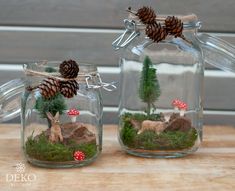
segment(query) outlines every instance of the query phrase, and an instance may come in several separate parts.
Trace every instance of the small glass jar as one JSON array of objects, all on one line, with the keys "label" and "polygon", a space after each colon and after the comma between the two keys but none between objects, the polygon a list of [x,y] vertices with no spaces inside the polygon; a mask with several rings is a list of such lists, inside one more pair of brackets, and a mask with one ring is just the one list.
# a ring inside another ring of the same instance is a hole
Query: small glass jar
[{"label": "small glass jar", "polygon": [[146,26],[141,23],[136,16],[131,14],[129,18],[124,20],[126,29],[123,34],[116,39],[113,43],[113,47],[117,50],[123,48],[120,60],[120,66],[121,70],[120,77],[121,91],[119,107],[119,141],[122,147],[127,153],[143,157],[164,158],[170,158],[181,157],[194,152],[198,149],[202,139],[203,113],[203,90],[204,68],[204,60],[223,69],[235,71],[235,63],[233,47],[219,39],[217,39],[206,34],[197,35],[197,31],[201,24],[195,15],[179,16],[183,24],[183,35],[185,39],[172,36],[168,36],[165,40],[155,43],[146,36],[145,32]]},{"label": "small glass jar", "polygon": [[[16,94],[21,94],[23,89],[21,101],[21,120],[22,126],[21,137],[24,153],[27,160],[31,163],[38,166],[52,168],[58,168],[77,167],[87,165],[92,162],[98,157],[102,150],[102,100],[100,92],[100,87],[106,86],[107,89],[109,84],[103,84],[97,71],[96,66],[87,64],[79,65],[79,71],[78,76],[73,84],[69,86],[70,80],[63,78],[59,75],[59,62],[40,62],[23,65],[27,77],[23,80],[18,80],[17,88],[14,80],[5,85],[1,86],[1,90],[9,92],[4,95],[1,109],[2,113],[2,120],[11,118],[17,115],[20,111],[17,104],[12,108],[7,107],[7,102],[18,102]],[[54,81],[59,82],[60,90],[48,98],[42,92],[46,93],[52,91],[53,87]],[[62,92],[62,87],[70,87],[64,90],[69,92]],[[77,81],[79,87],[72,88]],[[70,92],[71,88],[75,91]]]}]

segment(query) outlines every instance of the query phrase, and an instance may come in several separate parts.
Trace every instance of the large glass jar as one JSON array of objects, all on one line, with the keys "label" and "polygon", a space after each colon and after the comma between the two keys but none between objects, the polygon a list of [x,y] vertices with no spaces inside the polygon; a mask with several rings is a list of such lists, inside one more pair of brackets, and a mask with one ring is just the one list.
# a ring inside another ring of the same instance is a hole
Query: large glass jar
[{"label": "large glass jar", "polygon": [[180,16],[179,18],[183,23],[183,34],[184,38],[177,38],[170,36],[158,43],[154,42],[146,36],[146,26],[139,21],[137,17],[131,15],[129,19],[124,20],[126,31],[113,42],[113,46],[116,50],[123,48],[121,53],[120,64],[121,72],[120,77],[121,91],[119,109],[119,141],[122,147],[127,153],[144,157],[169,158],[180,157],[195,152],[198,148],[202,140],[203,112],[203,90],[204,68],[204,60],[223,69],[234,71],[235,65],[234,48],[230,45],[220,40],[205,34],[198,35],[197,31],[200,25],[195,15]]},{"label": "large glass jar", "polygon": [[[14,80],[2,86],[1,87],[1,120],[9,119],[15,117],[19,112],[19,94],[23,92],[21,100],[21,121],[22,125],[21,138],[24,152],[26,159],[31,163],[38,166],[53,168],[75,167],[87,165],[95,160],[101,152],[102,148],[102,101],[99,88],[105,85],[107,89],[108,84],[103,84],[97,71],[96,66],[87,64],[79,65],[79,72],[77,78],[73,75],[72,79],[62,77],[59,73],[59,62],[40,62],[23,65],[26,75],[25,79],[19,80]],[[13,107],[8,107],[10,102]]]}]

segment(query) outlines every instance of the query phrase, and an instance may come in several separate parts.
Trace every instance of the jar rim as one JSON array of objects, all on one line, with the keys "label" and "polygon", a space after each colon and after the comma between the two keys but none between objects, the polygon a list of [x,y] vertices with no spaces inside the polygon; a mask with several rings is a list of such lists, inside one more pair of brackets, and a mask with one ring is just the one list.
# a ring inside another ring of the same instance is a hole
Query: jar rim
[{"label": "jar rim", "polygon": [[[40,60],[38,61],[26,63],[23,65],[23,69],[29,69],[34,71],[45,72],[46,69],[49,68],[55,69],[57,72],[59,69],[59,65],[64,61],[54,61]],[[97,71],[97,66],[93,64],[89,63],[81,62],[79,62],[79,73],[96,73]]]},{"label": "jar rim", "polygon": [[[90,89],[97,89],[102,88],[107,91],[112,91],[116,89],[115,82],[107,83],[102,81],[101,77],[98,71],[97,70],[97,66],[92,64],[86,63],[79,63],[79,72],[77,76],[73,78],[65,78],[60,74],[58,65],[63,62],[59,61],[39,61],[37,62],[24,64],[23,66],[26,76],[32,77],[34,76],[38,77],[51,78],[61,81],[68,81],[75,80],[80,83],[85,83],[87,88]],[[48,71],[47,67],[51,67]]]}]

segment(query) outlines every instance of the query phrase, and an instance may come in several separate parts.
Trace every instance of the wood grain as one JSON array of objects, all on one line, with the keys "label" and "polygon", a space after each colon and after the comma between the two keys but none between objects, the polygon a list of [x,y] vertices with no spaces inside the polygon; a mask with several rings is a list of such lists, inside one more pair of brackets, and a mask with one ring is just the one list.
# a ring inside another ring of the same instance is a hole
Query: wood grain
[{"label": "wood grain", "polygon": [[[36,60],[53,60],[76,59],[85,62],[91,63],[100,66],[118,66],[119,57],[122,51],[114,51],[111,44],[124,30],[92,29],[85,29],[47,28],[40,27],[36,28],[32,27],[23,28],[19,27],[0,27],[0,37],[1,41],[0,46],[0,64],[15,64],[35,61]],[[230,44],[235,45],[235,34],[225,34],[209,33],[209,35],[215,36],[223,39],[229,42]],[[212,67],[207,65],[207,67],[212,68]]]},{"label": "wood grain", "polygon": [[53,32],[41,31],[46,28],[35,29],[35,31],[31,31],[32,27],[29,31],[25,30],[21,31],[1,31],[0,29],[0,37],[1,41],[0,50],[0,63],[24,63],[31,62],[37,60],[57,60],[74,59],[93,64],[103,66],[111,65],[114,66],[118,66],[118,54],[112,48],[112,41],[119,35],[114,31],[109,33],[104,31],[90,30],[76,30],[76,32],[69,32],[69,30],[57,31],[59,29],[53,28]]},{"label": "wood grain", "polygon": [[127,16],[126,9],[129,6],[137,8],[144,5],[151,6],[156,10],[158,14],[181,14],[195,13],[203,23],[203,30],[207,31],[228,32],[235,32],[234,13],[235,5],[234,0],[223,0],[225,1],[217,0],[181,0],[179,3],[171,0],[156,0],[152,1],[148,0],[147,1],[135,0],[95,0],[97,1],[89,0],[26,0],[22,1],[16,0],[1,0],[0,13],[0,25],[5,25],[50,26],[65,26],[69,27],[73,26],[80,27],[118,28],[123,27],[123,19]]},{"label": "wood grain", "polygon": [[[188,191],[199,190],[208,191],[212,190],[227,191],[232,191],[235,187],[235,159],[235,127],[207,126],[204,129],[204,141],[200,149],[195,153],[184,158],[174,159],[148,159],[130,156],[122,151],[117,141],[116,130],[117,127],[113,125],[106,125],[104,128],[104,141],[103,152],[96,162],[89,166],[75,169],[46,169],[35,167],[30,165],[24,160],[21,152],[19,136],[20,130],[19,125],[0,125],[0,186],[1,190],[29,190],[65,190],[69,188],[71,190],[101,190],[105,191],[118,190],[136,191],[149,190],[147,191],[155,190]],[[14,173],[15,169],[14,165],[19,162],[26,163],[26,172],[35,174],[37,179],[29,185],[25,185],[19,182],[12,185],[6,181],[5,177],[7,173]]]}]

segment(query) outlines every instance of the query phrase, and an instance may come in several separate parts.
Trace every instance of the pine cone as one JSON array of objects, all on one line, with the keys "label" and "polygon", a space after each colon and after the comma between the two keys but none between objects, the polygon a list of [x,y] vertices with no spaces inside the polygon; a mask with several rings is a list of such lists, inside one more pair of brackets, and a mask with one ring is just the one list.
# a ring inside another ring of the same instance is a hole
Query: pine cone
[{"label": "pine cone", "polygon": [[168,34],[172,35],[176,38],[177,37],[183,37],[182,33],[183,29],[183,22],[181,22],[181,20],[176,17],[172,16],[168,16],[165,21],[165,26]]},{"label": "pine cone", "polygon": [[154,11],[151,7],[145,7],[145,6],[141,8],[137,11],[136,16],[138,16],[142,23],[145,24],[151,24],[155,23],[156,15]]},{"label": "pine cone", "polygon": [[60,82],[58,80],[51,78],[47,78],[42,81],[42,82],[38,87],[42,96],[46,99],[48,99],[54,96],[55,96],[55,94],[59,92],[60,88]]},{"label": "pine cone", "polygon": [[60,84],[60,91],[63,96],[67,98],[71,98],[75,95],[77,95],[77,90],[79,89],[79,85],[76,80],[70,80],[68,81],[61,81]]},{"label": "pine cone", "polygon": [[61,73],[62,77],[67,78],[76,78],[78,74],[79,70],[79,67],[77,63],[73,60],[69,60],[67,61],[62,61],[64,62],[60,64],[60,67],[59,72]]},{"label": "pine cone", "polygon": [[160,24],[154,23],[155,24],[151,24],[147,25],[146,30],[146,32],[145,30],[147,36],[152,40],[155,42],[159,42],[165,39],[167,35],[167,32]]}]

